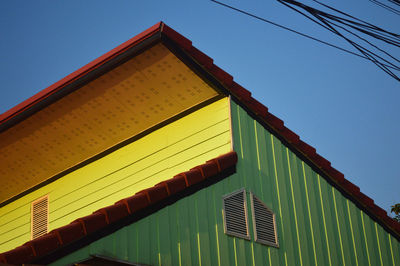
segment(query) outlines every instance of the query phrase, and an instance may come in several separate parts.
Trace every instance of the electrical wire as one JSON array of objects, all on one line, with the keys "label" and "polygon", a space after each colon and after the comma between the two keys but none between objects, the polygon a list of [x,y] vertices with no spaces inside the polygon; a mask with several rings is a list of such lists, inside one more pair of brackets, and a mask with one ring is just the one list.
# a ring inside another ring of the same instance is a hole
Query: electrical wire
[{"label": "electrical wire", "polygon": [[[387,43],[396,47],[400,47],[400,35],[387,31],[376,26],[356,18],[343,12],[333,8],[316,0],[312,0],[347,17],[355,19],[356,21],[330,14],[293,0],[278,0],[278,2],[288,7],[338,36],[342,38],[382,70],[396,80],[400,82],[400,77],[393,73],[389,68],[397,70],[400,70],[400,67],[396,65],[351,39],[340,32],[339,29],[343,30],[354,37],[364,42],[398,62],[400,61],[389,53],[380,48],[374,44],[350,30],[351,29],[355,30],[374,38]],[[313,17],[311,17],[299,9],[301,9],[305,11]],[[388,67],[387,63],[392,67]]]},{"label": "electrical wire", "polygon": [[371,2],[391,12],[395,14],[400,15],[400,11],[385,4],[376,0],[368,0]]},{"label": "electrical wire", "polygon": [[316,0],[313,1],[345,16],[357,20],[354,21],[344,17],[341,17],[331,14],[325,12],[306,5],[302,3],[298,2],[294,0],[278,0],[278,2],[286,2],[290,4],[295,5],[305,10],[311,14],[319,14],[320,16],[334,20],[342,24],[344,24],[357,30],[373,37],[381,40],[387,42],[392,45],[399,46],[400,44],[400,35],[383,29],[372,24],[364,21],[348,14],[331,7]]},{"label": "electrical wire", "polygon": [[[279,2],[293,10],[309,19],[315,23],[337,35],[339,35],[337,31],[333,29],[328,25],[325,25],[325,20],[321,17],[317,15],[313,14],[319,21],[318,21],[299,10],[293,7],[282,1],[278,0]],[[344,27],[333,22],[329,23],[339,28],[356,37],[370,45],[376,49],[390,57],[394,60],[400,63],[400,60],[396,58],[387,52],[370,42],[364,38],[352,32]],[[400,71],[400,67],[395,65],[389,61],[382,57],[372,52],[368,52],[372,55],[389,64],[389,65],[382,63],[384,66]],[[354,46],[354,42],[350,42],[346,39],[350,44]],[[358,48],[362,48],[365,52],[365,50],[362,46],[358,45]],[[368,56],[365,56],[370,60],[372,59]],[[340,35],[342,38],[344,37]]]},{"label": "electrical wire", "polygon": [[[282,29],[286,30],[304,37],[318,42],[334,48],[355,56],[368,60],[372,60],[367,56],[358,54],[347,49],[338,46],[319,39],[317,38],[303,33],[292,29],[261,17],[255,15],[245,11],[229,5],[218,1],[216,0],[210,0],[210,1],[230,9],[246,15],[256,19],[275,26]],[[400,70],[400,68],[396,66],[396,67],[386,64],[383,63],[382,65],[388,68],[390,68],[396,70]]]},{"label": "electrical wire", "polygon": [[[354,23],[359,25],[363,25],[368,28],[372,30],[377,30],[381,32],[385,32],[391,34],[396,36],[394,37],[399,37],[400,35],[389,32],[377,26],[360,19],[344,12],[332,7],[317,0],[311,0],[327,8],[345,16],[353,19],[362,23],[361,24],[353,22]],[[399,5],[400,4],[400,0],[388,0],[391,1],[398,1]]]},{"label": "electrical wire", "polygon": [[389,0],[390,2],[396,5],[400,6],[400,1],[398,0]]}]

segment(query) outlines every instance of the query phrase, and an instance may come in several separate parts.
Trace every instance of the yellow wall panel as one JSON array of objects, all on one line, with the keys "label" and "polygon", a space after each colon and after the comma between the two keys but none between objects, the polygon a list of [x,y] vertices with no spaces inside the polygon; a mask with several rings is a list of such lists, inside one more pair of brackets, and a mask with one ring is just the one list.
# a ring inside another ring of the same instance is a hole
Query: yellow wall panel
[{"label": "yellow wall panel", "polygon": [[30,203],[43,195],[49,195],[50,209],[49,217],[50,221],[50,230],[64,225],[75,219],[89,214],[96,210],[158,183],[175,175],[231,150],[231,138],[228,99],[224,98],[192,113],[147,135],[140,139],[117,150],[100,159],[89,164],[5,206],[0,209],[0,252],[6,251],[24,243],[30,239]]}]

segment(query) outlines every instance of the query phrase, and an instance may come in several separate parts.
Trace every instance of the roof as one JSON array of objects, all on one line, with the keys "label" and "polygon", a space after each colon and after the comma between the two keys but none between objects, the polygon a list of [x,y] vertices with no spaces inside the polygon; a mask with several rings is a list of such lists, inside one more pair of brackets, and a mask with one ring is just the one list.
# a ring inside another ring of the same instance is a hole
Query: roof
[{"label": "roof", "polygon": [[[232,76],[214,64],[212,59],[192,45],[192,42],[162,22],[160,22],[85,66],[6,112],[0,115],[0,129],[19,117],[23,117],[30,114],[29,110],[42,103],[52,95],[58,92],[76,80],[97,69],[112,59],[133,47],[144,44],[146,40],[156,37],[163,42],[167,42],[173,45],[174,51],[187,59],[207,75],[207,79],[212,79],[224,93],[229,95],[279,138],[284,141],[287,146],[300,155],[309,163],[326,179],[372,218],[380,224],[400,240],[400,224],[387,215],[386,211],[375,204],[373,200],[360,191],[359,187],[347,180],[341,172],[331,166],[329,161],[317,153],[315,148],[301,140],[299,136],[285,126],[284,122],[269,112],[268,108],[252,97],[250,92],[234,81]],[[66,236],[77,234],[81,237],[87,225],[91,233],[96,226],[112,223],[120,218],[121,212],[128,212],[128,210],[122,211],[123,207],[120,201],[118,204],[100,210],[88,218],[84,217],[73,223],[64,230],[72,230]],[[24,254],[31,259],[53,251],[52,244],[59,245],[61,240],[53,234],[48,234],[41,240],[35,240],[13,250],[0,255],[0,261],[6,258],[13,258],[17,259]],[[166,189],[162,186],[158,186],[148,189],[146,195],[151,203],[151,196],[163,201],[167,197]],[[62,226],[57,232],[65,234]],[[44,243],[49,250],[41,247]],[[111,216],[104,221],[106,214]],[[40,252],[35,252],[35,246]]]},{"label": "roof", "polygon": [[154,186],[136,193],[130,197],[122,199],[112,205],[100,209],[87,216],[79,218],[67,225],[56,229],[36,239],[30,241],[21,246],[7,252],[0,254],[0,263],[18,264],[29,263],[48,263],[47,259],[57,257],[72,249],[75,249],[93,240],[97,236],[101,235],[101,231],[108,230],[114,231],[121,227],[145,216],[171,203],[204,187],[220,180],[226,177],[234,172],[237,161],[237,154],[233,151],[208,161],[204,164],[195,167],[188,171],[179,174]]}]

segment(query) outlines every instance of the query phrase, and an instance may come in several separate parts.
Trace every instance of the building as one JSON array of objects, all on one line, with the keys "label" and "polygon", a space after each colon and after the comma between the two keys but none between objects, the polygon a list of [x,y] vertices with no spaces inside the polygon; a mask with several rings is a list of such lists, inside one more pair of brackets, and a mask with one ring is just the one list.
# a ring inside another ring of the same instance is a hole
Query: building
[{"label": "building", "polygon": [[0,116],[0,203],[0,262],[6,264],[43,264],[130,265],[135,264],[155,265],[400,265],[400,226],[356,186],[350,182],[312,147],[303,141],[255,99],[228,74],[213,63],[212,59],[194,47],[190,41],[161,22],[152,27]]}]

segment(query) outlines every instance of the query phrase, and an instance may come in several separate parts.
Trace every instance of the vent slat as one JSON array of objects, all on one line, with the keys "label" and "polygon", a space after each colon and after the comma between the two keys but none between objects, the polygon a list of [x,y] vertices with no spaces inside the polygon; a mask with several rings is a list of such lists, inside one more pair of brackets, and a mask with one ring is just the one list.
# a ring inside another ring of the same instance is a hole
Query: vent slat
[{"label": "vent slat", "polygon": [[245,191],[243,190],[238,192],[237,192],[224,197],[223,199],[224,215],[224,221],[225,229],[226,233],[236,236],[242,237],[248,239],[248,230],[246,208],[246,204]]},{"label": "vent slat", "polygon": [[37,201],[32,203],[32,219],[31,223],[32,235],[32,239],[38,238],[39,237],[47,233],[48,231],[48,198],[47,196]]},{"label": "vent slat", "polygon": [[278,246],[276,231],[275,220],[275,214],[263,203],[256,196],[252,194],[252,206],[253,214],[254,228],[255,226],[254,232],[257,243],[258,242],[269,245]]}]

